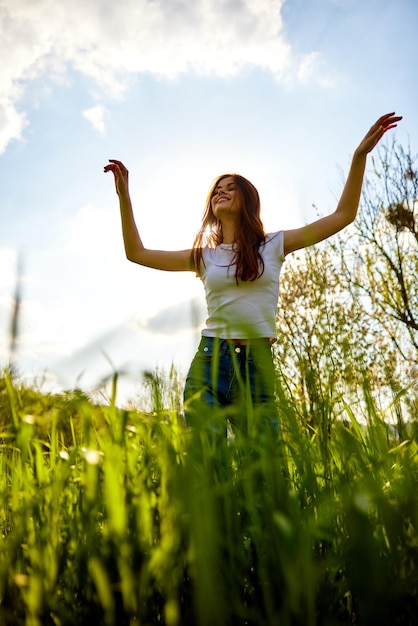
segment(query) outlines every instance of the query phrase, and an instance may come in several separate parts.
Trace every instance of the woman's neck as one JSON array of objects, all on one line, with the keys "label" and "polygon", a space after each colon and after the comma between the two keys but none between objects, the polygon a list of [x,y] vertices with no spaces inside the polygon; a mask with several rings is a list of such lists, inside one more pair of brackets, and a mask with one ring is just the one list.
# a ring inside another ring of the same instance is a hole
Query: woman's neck
[{"label": "woman's neck", "polygon": [[222,243],[227,244],[232,244],[236,242],[235,231],[236,231],[235,224],[234,222],[228,222],[222,221]]}]

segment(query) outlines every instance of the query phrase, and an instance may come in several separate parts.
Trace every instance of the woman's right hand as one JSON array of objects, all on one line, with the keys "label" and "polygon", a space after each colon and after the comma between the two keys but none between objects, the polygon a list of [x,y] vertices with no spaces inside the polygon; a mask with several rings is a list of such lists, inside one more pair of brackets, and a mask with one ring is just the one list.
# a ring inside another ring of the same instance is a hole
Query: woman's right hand
[{"label": "woman's right hand", "polygon": [[129,195],[129,182],[128,184],[129,173],[127,169],[122,162],[114,159],[109,159],[109,164],[104,167],[104,172],[112,171],[114,175],[116,191],[119,197]]}]

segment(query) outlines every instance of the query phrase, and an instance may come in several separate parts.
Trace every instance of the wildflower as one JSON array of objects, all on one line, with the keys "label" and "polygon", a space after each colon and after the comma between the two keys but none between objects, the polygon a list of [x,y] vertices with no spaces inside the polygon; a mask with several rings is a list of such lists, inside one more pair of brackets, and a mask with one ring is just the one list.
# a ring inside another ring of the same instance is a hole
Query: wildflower
[{"label": "wildflower", "polygon": [[86,461],[88,464],[95,465],[99,464],[102,456],[103,456],[103,453],[99,451],[88,448],[83,447],[81,450],[83,457]]}]

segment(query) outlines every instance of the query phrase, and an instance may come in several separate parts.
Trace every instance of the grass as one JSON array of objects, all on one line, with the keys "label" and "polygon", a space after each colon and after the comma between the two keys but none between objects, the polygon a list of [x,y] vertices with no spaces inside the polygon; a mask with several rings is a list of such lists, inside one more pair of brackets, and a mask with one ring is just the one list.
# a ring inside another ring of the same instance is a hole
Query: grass
[{"label": "grass", "polygon": [[362,420],[341,397],[338,419],[330,419],[330,428],[316,427],[301,420],[302,411],[289,398],[285,385],[279,388],[280,431],[274,436],[268,430],[254,429],[214,440],[211,429],[186,430],[178,410],[178,381],[174,380],[173,394],[162,394],[162,380],[148,376],[151,410],[147,412],[119,410],[115,393],[107,406],[97,406],[78,390],[52,397],[24,387],[6,370],[0,378],[0,528],[0,624],[33,626],[98,624],[112,625],[219,626],[307,626],[347,624],[404,626],[415,623],[418,607],[418,433],[415,421],[404,423],[402,437],[393,434],[387,413],[377,406],[365,385]]}]

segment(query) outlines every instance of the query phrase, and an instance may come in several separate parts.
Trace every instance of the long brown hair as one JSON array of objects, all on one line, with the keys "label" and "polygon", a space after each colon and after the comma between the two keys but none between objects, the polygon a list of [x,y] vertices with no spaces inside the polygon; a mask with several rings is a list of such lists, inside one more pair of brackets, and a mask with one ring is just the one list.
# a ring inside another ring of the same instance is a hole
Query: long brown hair
[{"label": "long brown hair", "polygon": [[201,227],[195,238],[193,246],[193,258],[196,271],[199,275],[202,261],[202,248],[206,246],[213,248],[222,243],[223,237],[221,221],[215,217],[212,210],[211,201],[217,186],[222,179],[232,177],[240,195],[242,208],[235,232],[234,255],[231,265],[236,265],[235,277],[237,281],[254,281],[264,273],[264,263],[259,251],[260,246],[265,240],[264,228],[260,218],[260,200],[258,192],[254,185],[244,177],[236,174],[223,174],[214,181],[207,198],[205,210],[203,214]]}]

